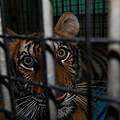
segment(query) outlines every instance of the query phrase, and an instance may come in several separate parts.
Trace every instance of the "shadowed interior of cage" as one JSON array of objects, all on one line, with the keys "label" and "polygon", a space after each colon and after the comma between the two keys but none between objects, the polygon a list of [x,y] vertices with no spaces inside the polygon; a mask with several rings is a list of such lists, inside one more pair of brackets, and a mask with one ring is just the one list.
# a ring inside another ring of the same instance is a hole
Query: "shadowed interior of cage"
[{"label": "shadowed interior of cage", "polygon": [[[37,0],[36,2],[35,2],[31,0],[27,1],[28,0],[22,1],[24,0],[19,1],[19,0],[14,1],[14,0],[12,2],[5,0],[5,9],[6,7],[5,14],[6,12],[5,18],[7,26],[17,32],[22,33],[29,32],[40,31],[38,27],[41,24],[39,19],[36,17],[39,15],[38,8],[39,8]],[[75,14],[78,18],[81,26],[79,36],[85,36],[85,17],[86,1],[84,0],[52,0],[53,12],[54,19],[54,23],[56,23],[59,17],[65,12],[71,12]],[[108,9],[108,0],[93,0],[93,22],[93,36],[98,37],[106,37],[107,35],[108,28],[107,27],[108,22],[107,21],[108,13],[107,15]]]},{"label": "shadowed interior of cage", "polygon": [[[38,7],[39,7],[37,0],[36,2],[31,0],[20,0],[22,1],[16,0],[11,1],[5,0],[5,7],[4,5],[5,11],[5,17],[6,27],[11,29],[18,33],[26,34],[34,32],[40,32],[40,31],[39,27],[42,26],[42,22],[40,22],[40,18],[36,16],[40,15]],[[86,1],[84,0],[52,0],[54,24],[56,24],[60,16],[65,12],[70,12],[74,13],[77,17],[80,23],[80,31],[78,35],[79,36],[85,36],[86,34]],[[108,0],[94,0],[93,3],[93,10],[91,15],[92,21],[92,29],[93,29],[92,33],[92,37],[106,37],[107,35],[108,29],[107,25],[108,23],[107,19],[108,15]],[[106,106],[106,102],[103,102],[99,101],[97,102],[96,102],[96,106],[98,106],[99,110],[97,109],[95,109],[92,111],[94,115],[93,116],[93,120],[99,119],[101,120],[105,118],[106,114],[106,112],[103,114],[100,112],[102,111],[106,111],[106,109],[103,107]],[[106,89],[102,88],[92,91],[96,93],[94,94],[103,95],[106,91]],[[101,118],[101,114],[104,116],[102,117]],[[96,101],[94,98],[93,101]]]}]

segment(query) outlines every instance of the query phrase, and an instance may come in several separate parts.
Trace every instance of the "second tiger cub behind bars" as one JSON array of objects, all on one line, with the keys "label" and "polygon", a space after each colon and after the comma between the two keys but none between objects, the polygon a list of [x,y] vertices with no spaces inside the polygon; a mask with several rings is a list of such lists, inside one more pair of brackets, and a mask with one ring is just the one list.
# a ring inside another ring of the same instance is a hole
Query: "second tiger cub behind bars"
[{"label": "second tiger cub behind bars", "polygon": [[[74,44],[70,42],[55,41],[54,44],[54,49],[56,72],[56,83],[58,86],[70,88],[74,89],[81,92],[81,94],[75,94],[67,92],[61,93],[58,92],[56,101],[57,115],[57,120],[87,120],[88,110],[88,102],[87,98],[88,84],[87,77],[89,72],[90,72],[92,79],[91,86],[93,94],[105,94],[106,90],[105,83],[106,85],[107,63],[107,59],[106,46],[93,44],[92,49],[91,67],[91,71],[87,71],[88,65],[87,59],[86,48],[84,43]],[[10,55],[10,59],[12,63],[12,75],[23,78],[29,81],[41,82],[45,83],[45,76],[43,75],[44,69],[43,65],[44,61],[43,56],[43,49],[40,42],[32,40],[26,39],[25,40],[11,39],[9,42]],[[28,83],[25,84],[16,80],[14,83],[14,93],[16,98],[16,102],[17,120],[23,120],[19,117],[22,116],[31,120],[46,120],[46,108],[47,110],[45,95],[45,90],[36,86],[29,85]],[[54,35],[56,37],[62,37],[69,38],[74,37],[78,34],[80,27],[77,17],[71,13],[64,13],[60,18],[55,28]],[[93,98],[92,103],[92,108],[93,120],[99,119],[101,116],[104,120],[104,115],[105,111],[106,103]],[[16,33],[11,30],[7,30],[9,34],[16,35]],[[33,33],[32,36],[36,36],[36,33]]]}]

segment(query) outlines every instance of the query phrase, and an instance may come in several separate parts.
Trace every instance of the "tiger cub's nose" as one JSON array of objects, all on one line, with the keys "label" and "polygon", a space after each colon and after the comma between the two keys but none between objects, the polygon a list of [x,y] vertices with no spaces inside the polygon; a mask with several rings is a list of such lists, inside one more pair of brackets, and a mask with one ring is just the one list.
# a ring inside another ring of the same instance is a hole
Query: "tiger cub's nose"
[{"label": "tiger cub's nose", "polygon": [[[56,101],[58,102],[62,102],[65,98],[67,94],[65,91],[56,90]],[[56,86],[60,88],[66,88],[66,86],[62,83],[57,83]]]},{"label": "tiger cub's nose", "polygon": [[45,97],[44,93],[40,94],[42,93],[38,93],[35,95],[37,99],[45,99]]}]

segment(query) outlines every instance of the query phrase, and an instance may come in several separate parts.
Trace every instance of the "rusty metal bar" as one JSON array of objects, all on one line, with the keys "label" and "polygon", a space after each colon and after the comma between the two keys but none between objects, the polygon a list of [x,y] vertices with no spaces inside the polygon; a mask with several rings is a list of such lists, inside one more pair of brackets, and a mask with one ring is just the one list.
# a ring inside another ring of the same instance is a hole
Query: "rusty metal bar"
[{"label": "rusty metal bar", "polygon": [[[120,44],[114,43],[115,44],[110,44],[109,47],[109,51],[111,56],[110,57],[108,69],[108,79],[109,77],[108,86],[108,93],[112,98],[112,96],[117,98],[120,99],[120,62],[118,58],[120,57]],[[109,28],[110,26],[109,31],[109,37],[111,38],[119,41],[120,37],[120,0],[110,0],[110,7]],[[116,117],[114,114],[113,117],[114,117],[117,119],[120,119],[120,112],[120,105],[111,103],[108,105],[112,107],[111,108],[117,111],[118,113],[118,115],[117,115],[119,118],[117,118]]]},{"label": "rusty metal bar", "polygon": [[[53,29],[51,28],[53,28],[52,17],[52,8],[50,2],[50,0],[42,0],[43,11],[43,15],[44,31],[44,37],[52,37],[53,33]],[[55,85],[55,72],[54,59],[53,55],[49,52],[51,51],[46,50],[45,53],[46,58],[47,74],[47,84],[50,85]],[[49,98],[48,103],[49,101],[49,105],[48,109],[49,107],[49,112],[50,120],[56,120],[56,107],[54,103],[50,98],[49,96],[48,100]],[[53,44],[52,42],[48,40],[47,42],[46,40],[46,44],[52,49],[53,49]],[[54,90],[53,92],[55,92]]]}]

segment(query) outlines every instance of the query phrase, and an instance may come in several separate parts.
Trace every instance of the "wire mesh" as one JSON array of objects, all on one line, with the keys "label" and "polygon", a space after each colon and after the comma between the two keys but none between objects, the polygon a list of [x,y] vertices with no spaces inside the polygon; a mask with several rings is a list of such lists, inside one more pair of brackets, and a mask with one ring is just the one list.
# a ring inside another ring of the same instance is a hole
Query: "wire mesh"
[{"label": "wire mesh", "polygon": [[[86,1],[84,0],[73,0],[75,1],[69,0],[63,0],[65,1],[59,0],[52,0],[53,10],[54,8],[53,15],[55,20],[55,24],[56,23],[59,17],[65,12],[71,12],[78,16],[79,21],[81,26],[80,27],[80,31],[79,36],[85,36],[85,17]],[[91,12],[93,13],[93,22],[94,20],[93,25],[93,36],[96,37],[107,37],[107,28],[108,30],[107,26],[108,22],[107,20],[108,16],[108,0],[92,0],[93,8]]]}]

